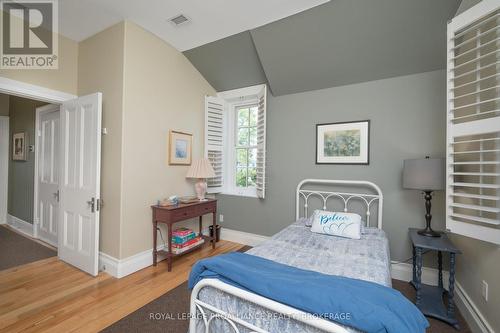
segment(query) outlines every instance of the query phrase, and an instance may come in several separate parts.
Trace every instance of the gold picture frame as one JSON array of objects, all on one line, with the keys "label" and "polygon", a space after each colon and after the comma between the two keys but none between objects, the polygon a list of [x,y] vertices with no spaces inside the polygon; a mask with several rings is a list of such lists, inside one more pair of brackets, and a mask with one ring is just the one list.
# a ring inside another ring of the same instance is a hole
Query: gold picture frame
[{"label": "gold picture frame", "polygon": [[191,165],[192,161],[192,134],[178,131],[170,130],[169,133],[169,140],[168,147],[169,145],[168,158],[168,165]]}]

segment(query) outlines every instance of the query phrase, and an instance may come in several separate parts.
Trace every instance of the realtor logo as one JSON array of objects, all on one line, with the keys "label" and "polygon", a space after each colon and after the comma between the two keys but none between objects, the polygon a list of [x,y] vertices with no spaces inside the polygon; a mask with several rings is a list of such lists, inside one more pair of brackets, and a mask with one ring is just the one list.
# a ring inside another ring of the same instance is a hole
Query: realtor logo
[{"label": "realtor logo", "polygon": [[57,27],[58,11],[57,0],[1,0],[2,20],[2,31],[1,35],[2,39],[0,68],[5,69],[58,69],[58,42]]}]

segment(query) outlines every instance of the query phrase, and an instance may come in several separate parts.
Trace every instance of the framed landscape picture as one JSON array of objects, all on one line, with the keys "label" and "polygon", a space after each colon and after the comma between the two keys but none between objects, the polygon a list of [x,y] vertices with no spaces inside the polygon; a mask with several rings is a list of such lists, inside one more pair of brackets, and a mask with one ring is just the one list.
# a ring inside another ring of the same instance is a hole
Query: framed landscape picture
[{"label": "framed landscape picture", "polygon": [[369,165],[369,159],[370,120],[363,121],[347,122],[338,123],[320,124],[316,125],[316,164],[360,164]]},{"label": "framed landscape picture", "polygon": [[192,134],[170,130],[169,135],[169,161],[168,159],[170,165],[191,165],[192,145]]},{"label": "framed landscape picture", "polygon": [[26,161],[27,159],[26,148],[26,132],[18,132],[13,134],[12,143],[12,159],[16,161]]}]

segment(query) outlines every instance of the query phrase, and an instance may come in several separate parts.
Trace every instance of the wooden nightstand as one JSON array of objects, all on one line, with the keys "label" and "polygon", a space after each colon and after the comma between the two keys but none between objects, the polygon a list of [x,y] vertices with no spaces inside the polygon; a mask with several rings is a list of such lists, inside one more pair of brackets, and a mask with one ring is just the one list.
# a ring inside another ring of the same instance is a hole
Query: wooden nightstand
[{"label": "wooden nightstand", "polygon": [[[440,237],[428,237],[417,234],[418,229],[410,228],[409,233],[413,248],[413,277],[411,284],[416,288],[416,306],[421,310],[423,314],[443,321],[451,325],[459,330],[458,322],[455,316],[454,306],[455,272],[455,256],[462,252],[455,247],[446,234],[442,233]],[[422,255],[424,249],[429,250],[433,250],[438,252],[438,268],[439,272],[438,281],[438,286],[432,286],[421,283],[422,267]],[[450,257],[449,287],[447,292],[443,287],[442,256],[442,252],[448,252]],[[448,305],[445,307],[443,300],[443,293],[447,296]]]},{"label": "wooden nightstand", "polygon": [[[213,199],[206,199],[208,200],[187,204],[180,204],[176,206],[162,207],[157,205],[151,206],[153,211],[152,217],[153,227],[153,265],[157,266],[157,257],[158,253],[165,254],[168,261],[168,271],[171,271],[172,263],[173,258],[193,251],[204,245],[204,244],[194,247],[181,254],[176,254],[172,253],[171,240],[172,238],[173,224],[184,221],[192,218],[199,217],[199,235],[205,239],[205,243],[212,242],[212,248],[215,249],[216,239],[202,234],[202,216],[211,213],[213,216],[212,223],[215,231],[216,224],[217,200]],[[157,251],[157,241],[158,223],[163,223],[167,225],[168,250]]]}]

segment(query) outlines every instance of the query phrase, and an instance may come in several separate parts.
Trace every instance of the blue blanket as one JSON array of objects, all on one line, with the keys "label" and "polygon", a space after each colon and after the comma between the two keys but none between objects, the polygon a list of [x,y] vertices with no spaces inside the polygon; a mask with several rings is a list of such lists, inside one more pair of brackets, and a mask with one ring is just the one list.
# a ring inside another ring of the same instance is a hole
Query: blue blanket
[{"label": "blue blanket", "polygon": [[343,277],[323,274],[317,272],[300,269],[255,256],[243,253],[235,252],[198,261],[193,267],[189,277],[189,288],[191,289],[201,280],[205,278],[215,278],[227,283],[301,310],[368,333],[377,332],[400,333],[404,332],[421,333],[429,326],[428,321],[416,307],[398,291],[375,283]]}]

